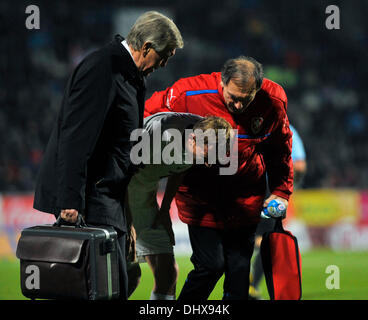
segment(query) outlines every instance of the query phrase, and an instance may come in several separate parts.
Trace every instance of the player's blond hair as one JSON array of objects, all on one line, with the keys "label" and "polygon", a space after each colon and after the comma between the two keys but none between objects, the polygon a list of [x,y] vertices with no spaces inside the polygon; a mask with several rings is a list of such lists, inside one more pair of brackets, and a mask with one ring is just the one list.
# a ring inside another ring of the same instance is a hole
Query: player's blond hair
[{"label": "player's blond hair", "polygon": [[[214,130],[216,138],[216,144],[222,143],[226,143],[226,152],[229,152],[231,145],[231,138],[234,137],[234,133],[233,129],[231,125],[228,121],[221,117],[213,116],[208,116],[196,123],[193,127],[194,132],[197,130],[201,130],[205,133],[206,131],[210,129]],[[219,139],[219,130],[223,130],[225,134],[225,139]],[[204,143],[208,145],[208,136],[204,136]]]}]

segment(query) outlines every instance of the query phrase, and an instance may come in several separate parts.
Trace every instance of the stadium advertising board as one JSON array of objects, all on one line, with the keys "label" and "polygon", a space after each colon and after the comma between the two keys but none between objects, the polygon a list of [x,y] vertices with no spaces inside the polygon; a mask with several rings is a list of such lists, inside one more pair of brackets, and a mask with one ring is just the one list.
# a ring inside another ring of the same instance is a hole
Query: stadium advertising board
[{"label": "stadium advertising board", "polygon": [[49,214],[39,212],[33,209],[33,194],[28,195],[0,195],[0,259],[5,257],[11,259],[15,258],[15,254],[17,242],[20,236],[20,233],[22,229],[30,226],[42,224],[49,224],[55,222],[55,218]]},{"label": "stadium advertising board", "polygon": [[[285,222],[286,226],[297,236],[302,247],[304,242],[307,249],[318,246],[324,246],[339,250],[368,250],[368,191],[340,190],[326,190],[317,189],[313,190],[297,190],[292,197],[290,205],[290,212]],[[33,210],[33,194],[26,195],[0,195],[0,258],[14,259],[17,242],[22,229],[34,225],[54,223],[55,218],[51,215]],[[176,254],[191,254],[191,249],[187,232],[187,226],[179,220],[175,200],[171,207],[171,215],[176,243],[175,250]],[[158,204],[162,199],[161,191],[158,195]]]},{"label": "stadium advertising board", "polygon": [[296,192],[292,195],[295,213],[295,217],[304,221],[309,226],[329,226],[334,224],[343,220],[355,223],[358,221],[360,214],[360,194],[353,190],[301,190]]}]

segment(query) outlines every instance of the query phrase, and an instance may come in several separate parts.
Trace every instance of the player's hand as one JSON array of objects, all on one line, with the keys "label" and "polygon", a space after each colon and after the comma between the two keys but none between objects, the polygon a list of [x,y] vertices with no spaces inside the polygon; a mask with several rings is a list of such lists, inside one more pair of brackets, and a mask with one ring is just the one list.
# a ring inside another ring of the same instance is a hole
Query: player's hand
[{"label": "player's hand", "polygon": [[128,253],[129,261],[133,262],[136,261],[136,233],[135,228],[131,225],[127,235],[127,249]]},{"label": "player's hand", "polygon": [[78,215],[78,211],[74,209],[63,209],[60,214],[61,218],[66,221],[70,223],[76,223],[77,221]]},{"label": "player's hand", "polygon": [[175,237],[174,232],[172,226],[172,222],[170,216],[169,210],[161,209],[160,210],[156,216],[155,220],[152,226],[153,229],[156,229],[159,224],[162,224],[166,230],[169,236],[171,244],[174,246],[175,244]]}]

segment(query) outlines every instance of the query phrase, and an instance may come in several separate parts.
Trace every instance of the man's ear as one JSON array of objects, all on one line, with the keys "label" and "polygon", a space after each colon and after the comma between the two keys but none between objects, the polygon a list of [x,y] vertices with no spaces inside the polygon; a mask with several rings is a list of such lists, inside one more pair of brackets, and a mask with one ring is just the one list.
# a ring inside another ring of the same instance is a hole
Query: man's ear
[{"label": "man's ear", "polygon": [[148,54],[149,50],[152,49],[152,43],[150,42],[145,42],[142,47],[141,49],[144,57]]},{"label": "man's ear", "polygon": [[188,141],[189,145],[190,145],[194,146],[195,144],[195,135],[192,131],[188,136]]},{"label": "man's ear", "polygon": [[196,141],[196,137],[194,133],[192,133],[194,132],[190,133],[190,138],[195,142]]}]

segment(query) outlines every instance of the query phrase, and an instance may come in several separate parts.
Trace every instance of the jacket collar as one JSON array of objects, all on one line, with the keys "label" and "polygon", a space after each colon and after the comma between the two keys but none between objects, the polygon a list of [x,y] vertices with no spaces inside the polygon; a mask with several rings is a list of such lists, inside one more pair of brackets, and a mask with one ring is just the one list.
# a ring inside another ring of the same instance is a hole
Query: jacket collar
[{"label": "jacket collar", "polygon": [[225,100],[223,94],[223,89],[221,85],[221,72],[217,72],[216,74],[215,72],[215,76],[217,79],[217,87],[220,98],[223,103],[224,104],[225,104]]},{"label": "jacket collar", "polygon": [[140,82],[146,83],[144,78],[139,71],[132,58],[130,54],[121,42],[125,39],[119,35],[115,35],[114,39],[111,44],[112,46],[112,55],[117,59],[113,59],[117,62],[117,66],[122,73],[129,77],[137,80]]}]

